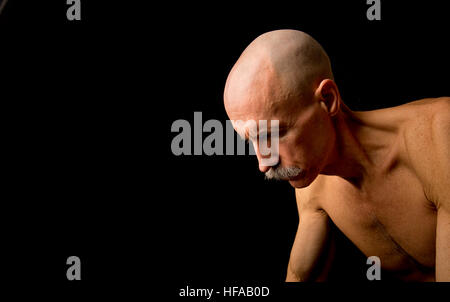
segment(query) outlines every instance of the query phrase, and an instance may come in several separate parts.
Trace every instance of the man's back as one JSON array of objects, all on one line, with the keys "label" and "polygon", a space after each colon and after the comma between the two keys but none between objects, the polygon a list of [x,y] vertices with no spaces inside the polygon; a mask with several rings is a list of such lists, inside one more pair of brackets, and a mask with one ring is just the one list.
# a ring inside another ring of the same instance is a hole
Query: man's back
[{"label": "man's back", "polygon": [[[302,218],[301,208],[307,208],[311,214],[303,215],[307,221],[314,216],[313,212],[325,215],[367,256],[378,256],[384,269],[391,272],[400,279],[406,280],[429,281],[434,280],[436,236],[436,204],[428,197],[422,170],[416,168],[419,162],[428,161],[433,164],[433,158],[427,157],[427,148],[432,148],[434,136],[432,126],[434,116],[438,114],[447,114],[450,102],[449,98],[422,100],[396,107],[366,112],[356,113],[376,131],[365,137],[363,126],[358,130],[362,145],[377,150],[373,164],[360,181],[350,182],[338,176],[319,175],[310,186],[296,190],[299,207],[300,222]],[[299,265],[296,261],[305,261],[301,251],[305,243],[296,239],[291,254],[290,269],[294,274]]]}]

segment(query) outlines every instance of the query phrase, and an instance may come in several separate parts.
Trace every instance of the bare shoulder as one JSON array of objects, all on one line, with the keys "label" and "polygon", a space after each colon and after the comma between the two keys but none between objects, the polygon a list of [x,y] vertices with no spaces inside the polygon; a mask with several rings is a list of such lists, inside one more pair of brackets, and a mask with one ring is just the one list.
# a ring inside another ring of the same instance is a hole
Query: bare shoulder
[{"label": "bare shoulder", "polygon": [[442,98],[425,99],[416,101],[400,106],[404,110],[408,111],[408,118],[404,125],[405,144],[410,148],[429,148],[433,146],[432,141],[436,139],[436,135],[440,135],[444,132],[448,131],[450,126],[450,97],[440,97]]},{"label": "bare shoulder", "polygon": [[413,101],[407,103],[401,106],[411,105],[420,106],[445,106],[449,101],[450,103],[450,97],[444,96],[445,97],[430,98],[426,98]]},{"label": "bare shoulder", "polygon": [[404,137],[405,147],[410,163],[416,172],[418,176],[423,182],[427,191],[431,195],[432,188],[442,177],[443,170],[450,171],[450,97],[441,97],[443,98],[428,99],[416,101],[405,105],[408,109],[413,111],[409,120],[405,123],[404,132]]},{"label": "bare shoulder", "polygon": [[[450,96],[445,98],[439,98],[439,102],[434,103],[433,109],[431,112],[431,116],[430,120],[431,126],[430,130],[432,138],[434,142],[434,147],[438,149],[437,151],[442,152],[449,152],[450,146]],[[449,155],[446,159],[450,159]]]},{"label": "bare shoulder", "polygon": [[[408,131],[407,134],[412,135],[425,135],[425,137],[429,137],[436,131],[442,131],[448,126],[450,119],[450,97],[442,97],[440,98],[425,99],[416,101],[400,106],[401,107],[409,112],[409,118],[405,126]],[[418,140],[414,140],[414,142],[421,142]]]},{"label": "bare shoulder", "polygon": [[448,136],[450,133],[450,97],[443,97],[438,99],[433,103],[432,116],[432,130],[439,133],[434,134],[447,134],[447,139],[449,138]]}]

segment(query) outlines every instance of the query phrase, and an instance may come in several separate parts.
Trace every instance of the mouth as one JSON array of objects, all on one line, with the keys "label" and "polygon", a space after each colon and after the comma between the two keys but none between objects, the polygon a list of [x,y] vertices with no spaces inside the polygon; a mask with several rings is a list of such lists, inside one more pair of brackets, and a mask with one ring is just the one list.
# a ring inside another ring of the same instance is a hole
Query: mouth
[{"label": "mouth", "polygon": [[290,177],[285,180],[292,181],[297,181],[304,177],[305,175],[305,171],[303,168],[296,176]]},{"label": "mouth", "polygon": [[266,179],[271,179],[288,181],[300,179],[304,174],[304,170],[296,167],[290,167],[286,168],[274,167],[269,170],[266,174]]}]

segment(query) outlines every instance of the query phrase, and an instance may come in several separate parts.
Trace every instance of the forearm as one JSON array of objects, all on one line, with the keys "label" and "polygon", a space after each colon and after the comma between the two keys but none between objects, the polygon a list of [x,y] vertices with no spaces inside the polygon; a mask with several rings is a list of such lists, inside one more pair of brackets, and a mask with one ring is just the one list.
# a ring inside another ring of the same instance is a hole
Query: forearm
[{"label": "forearm", "polygon": [[436,239],[436,281],[441,282],[450,282],[450,213],[444,209],[439,209],[438,212],[437,222]]},{"label": "forearm", "polygon": [[325,281],[330,268],[332,259],[334,254],[334,247],[332,239],[330,235],[330,228],[328,219],[326,214],[320,213],[315,213],[301,221],[292,249],[287,270],[286,282],[314,281]]}]

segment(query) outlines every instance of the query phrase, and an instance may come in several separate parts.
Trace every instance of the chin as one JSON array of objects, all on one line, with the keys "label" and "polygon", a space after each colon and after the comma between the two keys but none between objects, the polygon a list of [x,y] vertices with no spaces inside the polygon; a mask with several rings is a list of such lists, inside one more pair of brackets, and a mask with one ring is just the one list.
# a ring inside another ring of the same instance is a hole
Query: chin
[{"label": "chin", "polygon": [[304,188],[308,186],[314,181],[317,176],[311,177],[311,175],[307,173],[303,174],[301,174],[298,176],[294,178],[289,180],[290,185],[295,188]]},{"label": "chin", "polygon": [[294,180],[289,180],[290,185],[295,188],[303,188],[309,186],[310,183],[306,183],[305,181],[301,180],[296,181]]}]

